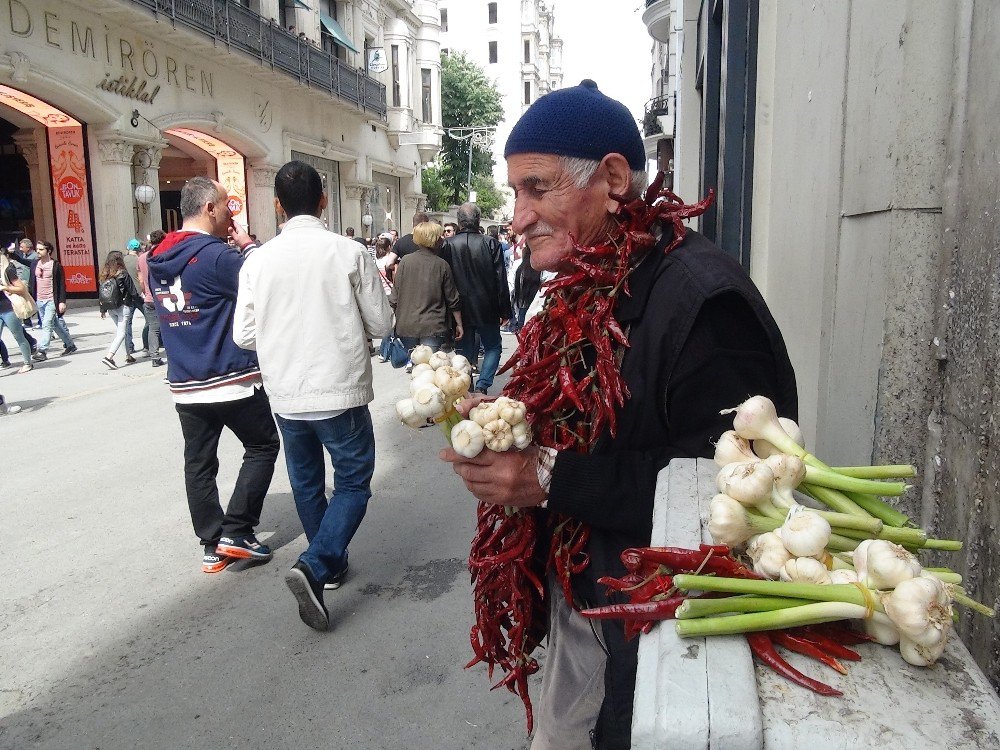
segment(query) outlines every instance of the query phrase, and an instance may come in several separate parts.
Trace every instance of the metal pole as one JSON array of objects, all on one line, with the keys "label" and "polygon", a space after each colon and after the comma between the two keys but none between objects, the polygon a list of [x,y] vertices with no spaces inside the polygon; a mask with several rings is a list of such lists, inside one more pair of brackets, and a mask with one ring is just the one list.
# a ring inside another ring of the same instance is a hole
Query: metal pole
[{"label": "metal pole", "polygon": [[471,198],[472,186],[472,162],[474,133],[470,135],[468,140],[469,144],[468,176],[468,194]]}]

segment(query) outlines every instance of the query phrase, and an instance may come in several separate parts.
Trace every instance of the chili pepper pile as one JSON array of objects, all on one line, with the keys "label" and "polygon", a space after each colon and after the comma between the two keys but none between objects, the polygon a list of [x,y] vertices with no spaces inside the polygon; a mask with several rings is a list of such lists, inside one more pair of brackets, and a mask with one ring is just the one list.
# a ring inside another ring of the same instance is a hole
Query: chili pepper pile
[{"label": "chili pepper pile", "polygon": [[[673,575],[679,573],[697,573],[736,578],[761,579],[759,575],[730,556],[730,549],[723,545],[701,545],[698,550],[675,548],[636,548],[623,550],[621,558],[629,574],[621,578],[603,577],[597,581],[606,586],[610,596],[619,595],[628,597],[628,603],[619,603],[580,611],[583,616],[593,619],[621,619],[624,624],[626,641],[641,632],[648,633],[656,622],[674,618],[680,605],[690,598],[725,598],[723,594],[706,593],[693,597],[681,593],[673,586]],[[752,653],[765,665],[789,681],[825,696],[842,696],[840,691],[797,670],[778,653],[776,646],[812,658],[842,674],[848,674],[842,661],[860,661],[860,654],[848,647],[873,640],[868,636],[854,631],[841,622],[750,633],[745,634]]]},{"label": "chili pepper pile", "polygon": [[[500,371],[515,370],[503,393],[526,404],[527,417],[538,444],[560,450],[591,451],[603,433],[617,434],[617,413],[631,395],[620,373],[620,363],[629,339],[613,315],[619,294],[628,294],[628,278],[642,257],[657,242],[650,231],[657,222],[674,235],[663,252],[670,252],[683,241],[686,231],[683,221],[705,212],[714,196],[689,206],[663,187],[665,174],[660,173],[640,199],[610,196],[619,203],[614,228],[606,241],[594,246],[574,245],[561,274],[545,284],[546,306],[520,330],[517,349]],[[476,624],[472,627],[473,663],[486,662],[490,672],[498,665],[506,674],[500,683],[521,698],[525,706],[529,734],[533,724],[526,679],[539,669],[531,654],[545,633],[546,616],[545,591],[541,583],[547,566],[553,569],[568,603],[573,604],[571,579],[590,562],[585,551],[590,532],[584,524],[569,518],[532,509],[517,510],[481,505],[470,557]],[[544,528],[549,540],[542,544]]]}]

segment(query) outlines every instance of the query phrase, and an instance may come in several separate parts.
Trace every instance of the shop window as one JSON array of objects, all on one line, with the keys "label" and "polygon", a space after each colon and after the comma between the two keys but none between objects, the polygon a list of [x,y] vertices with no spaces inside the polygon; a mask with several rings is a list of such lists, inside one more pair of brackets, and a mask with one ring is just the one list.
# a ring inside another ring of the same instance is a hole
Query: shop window
[{"label": "shop window", "polygon": [[430,123],[432,120],[432,83],[431,70],[426,68],[421,68],[422,114],[422,118],[425,123]]},{"label": "shop window", "polygon": [[498,62],[497,45],[497,41],[492,41],[488,43],[489,63],[494,64]]},{"label": "shop window", "polygon": [[445,7],[440,10],[440,24],[442,32],[448,32],[448,11]]},{"label": "shop window", "polygon": [[491,24],[497,24],[497,2],[488,2],[488,22]]},{"label": "shop window", "polygon": [[531,63],[531,49],[530,40],[525,39],[523,43],[523,63]]},{"label": "shop window", "polygon": [[528,81],[524,81],[524,104],[527,105],[531,104],[531,83]]},{"label": "shop window", "polygon": [[391,45],[391,60],[392,82],[392,106],[397,107],[401,106],[400,78],[399,59],[399,49],[398,45]]}]

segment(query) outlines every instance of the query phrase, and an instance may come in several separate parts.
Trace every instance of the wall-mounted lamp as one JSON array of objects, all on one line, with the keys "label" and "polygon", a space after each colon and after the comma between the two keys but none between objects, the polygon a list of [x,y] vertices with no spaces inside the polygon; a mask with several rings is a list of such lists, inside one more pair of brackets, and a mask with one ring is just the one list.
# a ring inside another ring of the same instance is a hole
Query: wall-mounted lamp
[{"label": "wall-mounted lamp", "polygon": [[153,187],[147,184],[140,184],[135,187],[134,196],[136,200],[140,205],[144,213],[146,213],[149,205],[153,202],[156,193]]}]

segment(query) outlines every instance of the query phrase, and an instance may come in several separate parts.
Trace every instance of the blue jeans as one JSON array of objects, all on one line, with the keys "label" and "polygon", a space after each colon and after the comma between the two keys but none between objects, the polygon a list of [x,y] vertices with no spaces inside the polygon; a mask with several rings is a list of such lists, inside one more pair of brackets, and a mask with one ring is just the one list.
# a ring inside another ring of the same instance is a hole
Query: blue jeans
[{"label": "blue jeans", "polygon": [[[294,420],[277,416],[277,422],[282,435],[287,468],[297,511],[309,544],[308,549],[298,559],[308,567],[316,581],[326,582],[344,569],[348,560],[348,546],[366,513],[375,461],[375,443],[371,416],[367,405],[349,409],[337,417],[316,421]],[[325,463],[324,448],[330,455],[334,471],[334,490],[328,501],[325,489]]]},{"label": "blue jeans", "polygon": [[0,314],[0,334],[5,326],[10,329],[21,352],[24,363],[30,365],[31,363],[31,351],[22,322],[13,311],[7,311]]},{"label": "blue jeans", "polygon": [[438,351],[445,342],[445,336],[422,336],[420,337],[400,337],[404,346],[411,352],[416,346],[421,345],[429,346],[433,351]]},{"label": "blue jeans", "polygon": [[71,347],[73,343],[66,324],[62,316],[57,315],[57,303],[53,300],[37,301],[38,310],[42,318],[42,334],[37,347],[39,351],[43,352],[47,351],[54,328],[65,347]]},{"label": "blue jeans", "polygon": [[490,326],[469,326],[464,328],[464,334],[457,347],[458,352],[463,355],[472,363],[476,363],[478,359],[478,347],[476,341],[477,333],[484,349],[483,363],[475,387],[487,389],[492,386],[495,375],[498,368],[502,352],[502,343],[499,323]]}]

